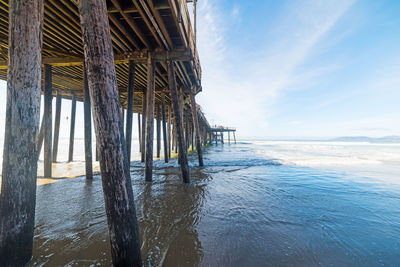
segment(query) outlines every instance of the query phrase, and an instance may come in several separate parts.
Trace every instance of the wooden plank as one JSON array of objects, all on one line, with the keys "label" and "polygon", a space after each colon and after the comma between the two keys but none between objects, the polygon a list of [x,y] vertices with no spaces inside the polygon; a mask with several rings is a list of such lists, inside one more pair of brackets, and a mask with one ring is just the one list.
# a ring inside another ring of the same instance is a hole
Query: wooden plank
[{"label": "wooden plank", "polygon": [[152,62],[150,55],[148,58],[148,62],[147,69],[148,67],[147,82],[147,99],[146,104],[147,108],[146,111],[146,146],[145,153],[146,151],[145,164],[145,180],[150,183],[152,180],[153,155],[153,148],[154,126],[154,104],[155,100],[154,83],[154,62]]},{"label": "wooden plank", "polygon": [[102,0],[92,0],[90,1],[79,1],[79,9],[85,54],[89,87],[93,105],[96,135],[98,143],[101,174],[103,187],[108,226],[110,232],[111,254],[114,266],[142,266],[139,234],[129,168],[119,106],[117,83],[110,32],[107,16],[106,2]]},{"label": "wooden plank", "polygon": [[43,0],[9,0],[9,54],[10,61],[8,74],[6,116],[1,190],[0,213],[0,266],[25,266],[32,256],[35,211],[37,166],[37,136],[39,129],[40,115],[41,69],[42,30],[43,16]]},{"label": "wooden plank", "polygon": [[[42,60],[42,64],[48,64],[54,66],[82,66],[84,61],[83,57],[71,56],[44,56]],[[130,53],[126,53],[116,54],[114,58],[115,64],[129,63],[130,59],[131,60],[138,64],[145,64],[147,61],[147,50],[143,50]],[[186,49],[178,48],[180,49],[175,49],[169,52],[172,59],[179,62],[184,61],[188,61],[192,60],[192,55],[190,51]],[[151,57],[154,62],[162,62],[166,60],[166,51],[160,51],[158,52],[154,52]],[[7,60],[0,60],[0,69],[7,69]]]},{"label": "wooden plank", "polygon": [[187,156],[187,152],[185,148],[184,134],[183,129],[182,120],[182,116],[179,105],[179,98],[178,91],[176,85],[174,65],[172,60],[168,59],[167,62],[168,74],[170,91],[171,99],[173,106],[175,117],[175,124],[177,129],[177,133],[179,149],[179,154],[182,174],[182,178],[184,183],[190,183],[189,169]]}]

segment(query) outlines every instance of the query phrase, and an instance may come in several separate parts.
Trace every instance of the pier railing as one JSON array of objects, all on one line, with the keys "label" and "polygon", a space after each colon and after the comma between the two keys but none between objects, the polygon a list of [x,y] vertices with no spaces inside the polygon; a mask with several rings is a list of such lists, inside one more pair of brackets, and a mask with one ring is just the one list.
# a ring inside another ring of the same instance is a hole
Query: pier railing
[{"label": "pier railing", "polygon": [[201,81],[202,72],[199,57],[196,46],[196,41],[195,34],[193,30],[187,5],[187,0],[170,0],[172,3],[173,10],[178,18],[180,23],[183,27],[184,36],[186,47],[190,49],[193,57],[193,62],[190,62],[191,66],[193,70],[197,80]]}]

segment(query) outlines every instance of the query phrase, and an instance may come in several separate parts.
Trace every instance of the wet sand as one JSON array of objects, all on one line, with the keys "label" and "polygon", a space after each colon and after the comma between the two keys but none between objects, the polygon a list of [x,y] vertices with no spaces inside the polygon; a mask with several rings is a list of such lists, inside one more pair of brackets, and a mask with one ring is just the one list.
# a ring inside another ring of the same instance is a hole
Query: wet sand
[{"label": "wet sand", "polygon": [[[179,169],[174,159],[169,165],[156,160],[154,182],[150,184],[143,181],[143,164],[136,162],[131,163],[131,174],[140,228],[144,266],[336,266],[340,265],[353,266],[400,265],[400,187],[382,184],[378,181],[371,183],[354,176],[304,167],[282,165],[254,151],[259,147],[250,143],[238,143],[238,145],[210,147],[205,150],[205,167],[191,167],[192,185],[183,185],[179,177]],[[96,175],[93,181],[86,181],[84,177],[59,180],[54,183],[38,186],[37,193],[36,224],[34,246],[34,256],[30,266],[107,266],[111,265],[108,235],[100,177]],[[191,163],[196,161],[195,155],[190,155]]]}]

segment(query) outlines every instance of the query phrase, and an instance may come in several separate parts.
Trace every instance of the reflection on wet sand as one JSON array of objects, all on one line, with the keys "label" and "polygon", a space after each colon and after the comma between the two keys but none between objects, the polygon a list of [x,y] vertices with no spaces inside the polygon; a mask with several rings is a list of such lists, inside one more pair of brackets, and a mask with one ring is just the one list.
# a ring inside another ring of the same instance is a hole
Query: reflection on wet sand
[{"label": "reflection on wet sand", "polygon": [[192,171],[192,178],[193,184],[187,185],[181,183],[178,175],[180,171],[176,168],[164,168],[156,170],[156,174],[162,179],[157,179],[157,182],[150,184],[141,183],[136,185],[142,193],[137,199],[139,223],[142,240],[142,254],[148,257],[144,256],[144,261],[149,265],[159,266],[163,265],[172,266],[181,266],[185,265],[195,266],[199,264],[202,256],[201,244],[198,238],[197,230],[195,230],[197,223],[202,215],[201,211],[204,201],[204,188],[205,184],[202,183],[203,176],[200,171]]},{"label": "reflection on wet sand", "polygon": [[[282,165],[255,150],[271,148],[257,144],[238,142],[237,145],[205,148],[205,167],[191,166],[192,184],[186,185],[181,182],[179,169],[175,159],[167,165],[160,160],[155,160],[154,183],[144,183],[143,164],[136,161],[131,163],[131,175],[139,222],[144,266],[314,266],[318,265],[365,266],[388,265],[397,267],[400,263],[400,187],[366,177],[362,178],[332,171],[313,169],[305,167]],[[34,244],[34,257],[29,266],[70,266],[111,265],[110,251],[101,180],[97,174],[93,181],[86,181],[84,177],[72,179],[59,179],[54,183],[42,185],[37,188],[36,226]],[[196,155],[190,155],[190,162],[196,162]]]},{"label": "reflection on wet sand", "polygon": [[[96,176],[93,181],[87,181],[82,177],[76,179],[60,180],[56,183],[47,184],[38,187],[37,200],[34,257],[31,266],[46,264],[48,266],[60,266],[76,264],[86,266],[92,264],[111,264],[107,226],[100,177]],[[160,167],[155,170],[155,182],[151,184],[142,181],[143,166],[138,163],[131,167],[132,180],[136,201],[142,246],[143,259],[146,266],[180,266],[187,265],[194,266],[198,265],[202,257],[201,245],[195,228],[197,223],[202,215],[201,210],[203,204],[207,177],[194,167],[192,173],[193,184],[183,185],[179,177],[180,172],[178,167]]]}]

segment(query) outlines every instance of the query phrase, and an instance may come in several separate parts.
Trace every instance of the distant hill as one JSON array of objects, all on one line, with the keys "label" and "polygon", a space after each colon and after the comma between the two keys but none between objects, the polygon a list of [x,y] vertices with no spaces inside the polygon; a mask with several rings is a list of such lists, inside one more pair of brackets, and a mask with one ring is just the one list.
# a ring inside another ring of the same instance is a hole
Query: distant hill
[{"label": "distant hill", "polygon": [[355,142],[366,142],[385,143],[400,143],[400,136],[387,136],[383,137],[375,138],[364,136],[345,136],[347,137],[342,137],[331,139],[333,141]]}]

